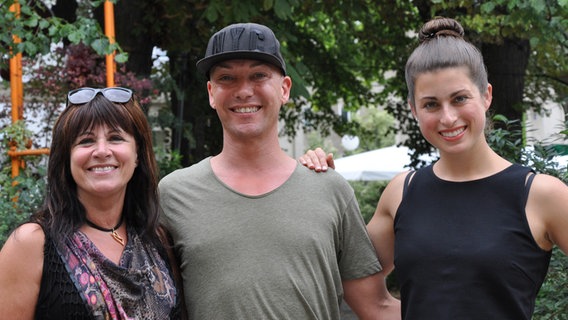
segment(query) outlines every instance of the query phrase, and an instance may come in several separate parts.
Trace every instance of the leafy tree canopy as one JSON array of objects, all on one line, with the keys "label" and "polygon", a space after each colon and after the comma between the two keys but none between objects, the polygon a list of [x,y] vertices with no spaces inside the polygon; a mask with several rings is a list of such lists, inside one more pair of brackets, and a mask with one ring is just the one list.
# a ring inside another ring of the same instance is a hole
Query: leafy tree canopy
[{"label": "leafy tree canopy", "polygon": [[[300,127],[316,130],[324,134],[333,130],[341,135],[355,132],[355,128],[335,114],[334,107],[341,99],[347,111],[355,111],[362,107],[382,105],[398,120],[397,130],[405,132],[410,138],[407,145],[419,153],[428,152],[431,147],[422,139],[415,124],[410,119],[405,101],[406,93],[403,71],[406,59],[417,43],[415,32],[426,20],[438,15],[454,17],[464,25],[467,38],[479,46],[485,56],[494,90],[494,110],[512,119],[519,119],[526,108],[538,108],[546,98],[566,103],[568,92],[567,70],[568,58],[568,1],[494,0],[490,1],[464,0],[457,1],[425,0],[374,1],[370,0],[263,0],[165,0],[115,1],[117,45],[111,45],[101,33],[102,15],[101,0],[89,2],[70,0],[57,0],[50,10],[38,1],[20,2],[22,13],[18,21],[4,4],[0,10],[0,25],[4,31],[1,36],[4,57],[10,47],[30,55],[48,50],[51,42],[85,43],[101,55],[123,47],[128,54],[127,68],[144,78],[150,76],[152,47],[157,46],[167,50],[172,81],[160,89],[172,92],[170,106],[180,124],[174,129],[187,134],[174,136],[187,165],[217,152],[221,145],[221,126],[207,102],[204,78],[196,72],[195,62],[202,57],[210,35],[230,23],[248,21],[266,24],[275,31],[282,43],[282,50],[294,83],[291,102],[282,109],[281,117],[286,121],[285,132],[291,134]],[[9,32],[19,35],[23,42],[14,44]]]},{"label": "leafy tree canopy", "polygon": [[[63,42],[74,44],[82,43],[91,46],[98,55],[106,55],[118,50],[116,59],[119,63],[127,60],[127,54],[121,51],[120,46],[116,43],[111,44],[109,40],[102,31],[97,21],[88,16],[79,16],[71,21],[56,16],[54,12],[41,1],[3,0],[0,6],[0,48],[0,56],[5,58],[17,53],[22,53],[28,56],[50,52],[53,44]],[[6,68],[6,59],[1,59],[0,68]],[[93,1],[93,5],[99,6],[104,0]],[[76,2],[72,8],[78,8]],[[19,15],[15,8],[19,7]]]}]

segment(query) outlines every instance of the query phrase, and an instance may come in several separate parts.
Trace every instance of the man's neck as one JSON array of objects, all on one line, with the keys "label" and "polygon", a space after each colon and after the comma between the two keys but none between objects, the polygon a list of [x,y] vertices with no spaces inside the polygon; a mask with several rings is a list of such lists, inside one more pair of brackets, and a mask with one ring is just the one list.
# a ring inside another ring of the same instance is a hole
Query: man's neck
[{"label": "man's neck", "polygon": [[260,148],[253,150],[247,147],[237,151],[233,148],[224,148],[222,152],[211,159],[212,170],[218,178],[230,187],[241,193],[251,195],[257,195],[264,194],[273,190],[283,184],[291,175],[297,166],[297,162],[278,147],[277,149],[269,148]]}]

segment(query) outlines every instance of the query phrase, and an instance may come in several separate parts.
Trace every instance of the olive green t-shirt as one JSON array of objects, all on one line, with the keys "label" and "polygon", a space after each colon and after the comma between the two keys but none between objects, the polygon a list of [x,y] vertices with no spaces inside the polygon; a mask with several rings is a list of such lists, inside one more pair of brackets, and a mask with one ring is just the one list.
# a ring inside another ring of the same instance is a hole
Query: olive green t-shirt
[{"label": "olive green t-shirt", "polygon": [[332,170],[326,173],[315,173],[300,165],[283,185],[268,193],[258,196],[243,195],[229,188],[214,175],[208,158],[190,167],[178,170],[164,178],[159,184],[161,204],[164,212],[163,221],[172,234],[176,250],[181,258],[181,270],[183,275],[186,305],[191,319],[340,319],[339,306],[343,298],[342,280],[366,277],[380,271],[380,266],[369,238],[352,189],[342,177]]}]

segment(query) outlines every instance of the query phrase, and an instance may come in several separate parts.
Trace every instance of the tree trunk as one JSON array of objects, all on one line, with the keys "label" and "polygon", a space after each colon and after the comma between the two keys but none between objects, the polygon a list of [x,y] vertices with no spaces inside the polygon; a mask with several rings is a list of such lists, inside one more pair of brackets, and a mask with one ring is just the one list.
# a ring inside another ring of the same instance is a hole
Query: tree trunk
[{"label": "tree trunk", "polygon": [[54,15],[67,21],[72,22],[76,21],[76,12],[78,5],[76,0],[57,0],[55,4],[51,9]]},{"label": "tree trunk", "polygon": [[529,40],[505,39],[502,44],[491,44],[485,43],[481,45],[484,60],[488,70],[489,81],[493,87],[493,100],[491,109],[493,114],[500,114],[504,115],[510,120],[517,119],[521,120],[524,111],[523,104],[523,98],[525,74],[527,68],[530,50]]},{"label": "tree trunk", "polygon": [[[151,20],[147,18],[148,15],[159,16],[162,10],[160,6],[154,4],[150,1],[118,1],[114,7],[115,34],[116,40],[124,51],[128,53],[129,57],[125,68],[138,76],[136,77],[149,77],[152,69],[152,50],[156,44],[155,37],[160,28],[157,22],[160,19],[152,18]],[[95,10],[95,16],[103,29],[104,27],[104,6],[102,5]]]},{"label": "tree trunk", "polygon": [[[217,115],[209,104],[206,88],[206,80],[198,74],[195,66],[196,58],[184,52],[169,51],[170,63],[170,73],[174,79],[178,90],[172,91],[172,110],[178,122],[175,127],[172,141],[174,149],[179,151],[183,156],[182,165],[187,166],[197,162],[209,156],[218,154],[222,147],[222,127]],[[183,135],[188,132],[192,133],[190,137]]]}]

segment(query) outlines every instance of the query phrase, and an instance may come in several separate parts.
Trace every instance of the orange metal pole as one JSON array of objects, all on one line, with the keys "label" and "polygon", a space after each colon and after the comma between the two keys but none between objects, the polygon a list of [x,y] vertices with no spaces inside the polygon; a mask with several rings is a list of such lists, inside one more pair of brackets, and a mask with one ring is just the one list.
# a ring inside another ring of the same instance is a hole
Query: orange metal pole
[{"label": "orange metal pole", "polygon": [[[23,119],[23,91],[22,68],[22,53],[20,52],[10,57],[10,85],[11,89],[12,117],[12,124]],[[17,151],[17,146],[12,145],[7,153],[11,158],[12,174],[12,178],[18,177],[20,168],[23,168],[24,162],[21,158],[21,156],[49,154],[49,149],[47,148],[32,150],[30,149]],[[17,19],[20,17],[20,5],[17,0],[10,6],[9,10],[15,13]],[[17,44],[21,43],[21,39],[16,35],[12,35],[14,43]],[[14,179],[13,184],[17,184]]]},{"label": "orange metal pole", "polygon": [[12,157],[26,156],[35,155],[42,155],[46,154],[46,155],[50,153],[50,149],[48,148],[34,149],[20,150],[16,150],[16,147],[11,147],[11,151],[8,151],[8,155]]},{"label": "orange metal pole", "polygon": [[[10,59],[10,79],[11,91],[12,113],[12,121],[13,123],[19,120],[23,119],[23,96],[22,73],[22,68],[21,61],[22,57],[21,53],[18,53]],[[18,38],[15,35],[14,38]]]},{"label": "orange metal pole", "polygon": [[[12,178],[18,177],[20,167],[24,167],[24,161],[20,158],[21,156],[44,155],[49,155],[51,149],[47,148],[35,149],[20,150],[16,150],[17,148],[16,146],[12,146],[8,152],[8,154],[11,158],[12,166]],[[15,185],[17,181],[13,181],[13,185]]]},{"label": "orange metal pole", "polygon": [[[12,177],[13,179],[18,176],[21,163],[20,158],[16,156],[11,156],[11,169]],[[12,152],[16,152],[16,147],[14,146],[12,146],[8,152],[8,153]],[[12,185],[16,185],[16,181],[14,180],[13,180]]]},{"label": "orange metal pole", "polygon": [[[108,38],[110,43],[113,44],[115,43],[115,33],[114,12],[114,8],[113,4],[110,0],[106,0],[104,4],[104,10],[105,34]],[[114,82],[114,74],[116,70],[116,66],[114,61],[114,57],[115,53],[106,55],[106,75],[107,87],[111,87],[115,85]]]},{"label": "orange metal pole", "polygon": [[[22,55],[20,52],[15,55],[11,56],[10,61],[10,79],[11,91],[12,113],[12,122],[15,122],[19,120],[23,119],[23,96],[22,73],[22,67],[21,63]],[[19,2],[15,1],[10,7],[10,11],[15,12],[17,19],[20,15],[20,7]],[[13,35],[13,40],[15,44],[21,43],[21,39],[17,35]]]},{"label": "orange metal pole", "polygon": [[[11,93],[12,113],[12,124],[19,120],[23,119],[23,95],[22,72],[22,67],[21,63],[22,55],[20,52],[10,57],[10,79]],[[19,169],[22,164],[22,162],[19,157],[12,157],[11,161],[12,169],[12,179],[19,175]],[[16,18],[20,18],[20,6],[18,1],[14,1],[9,10],[16,13]],[[21,39],[17,36],[13,34],[13,40],[15,44],[21,43]],[[14,149],[17,147],[10,147]]]}]

